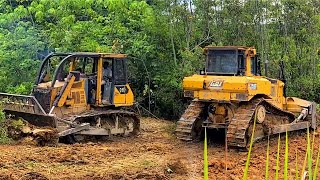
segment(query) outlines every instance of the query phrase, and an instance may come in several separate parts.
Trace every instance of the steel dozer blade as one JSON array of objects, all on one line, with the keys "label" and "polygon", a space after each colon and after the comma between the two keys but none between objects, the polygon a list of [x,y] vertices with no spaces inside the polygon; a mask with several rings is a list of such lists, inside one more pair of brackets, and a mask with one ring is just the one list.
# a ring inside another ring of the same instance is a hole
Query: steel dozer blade
[{"label": "steel dozer blade", "polygon": [[0,93],[0,102],[3,109],[8,116],[13,116],[16,118],[22,118],[30,123],[30,124],[41,127],[49,127],[56,128],[56,118],[47,114],[34,96],[19,95],[15,94]]},{"label": "steel dozer blade", "polygon": [[23,132],[25,131],[21,129],[17,129],[13,130],[20,133],[17,134],[26,134],[22,136],[27,136],[32,137],[36,144],[41,146],[45,146],[50,145],[48,146],[56,145],[58,141],[59,135],[56,129],[56,120],[54,116],[49,116],[44,110],[37,100],[34,96],[16,95],[14,94],[0,93],[0,103],[3,109],[7,116],[11,119],[17,119],[21,118],[31,124],[31,127],[25,124],[28,129],[31,129],[27,132]]}]

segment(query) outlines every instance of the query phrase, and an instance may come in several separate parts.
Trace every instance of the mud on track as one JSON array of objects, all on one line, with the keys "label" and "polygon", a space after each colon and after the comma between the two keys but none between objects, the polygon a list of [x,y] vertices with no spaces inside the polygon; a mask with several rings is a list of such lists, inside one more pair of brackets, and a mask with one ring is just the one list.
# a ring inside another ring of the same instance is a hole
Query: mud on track
[{"label": "mud on track", "polygon": [[[203,179],[203,146],[202,142],[196,143],[188,143],[177,140],[173,135],[175,124],[167,121],[148,118],[141,119],[141,132],[137,137],[117,138],[112,138],[103,142],[91,142],[83,144],[77,144],[71,145],[59,144],[58,147],[38,147],[30,145],[0,145],[0,179],[179,179],[183,180],[188,179]],[[227,161],[225,161],[224,143],[218,142],[211,140],[209,147],[209,175],[210,179],[242,179],[247,153],[236,150],[229,150]],[[290,155],[289,160],[290,172],[294,178],[295,168],[296,149],[297,150],[299,163],[298,164],[300,171],[303,164],[306,146],[306,135],[305,131],[295,132],[290,134],[289,147]],[[251,164],[249,171],[249,179],[264,179],[265,167],[266,147],[267,141],[265,140],[256,144],[253,149]],[[275,167],[277,147],[277,137],[273,137],[270,142],[270,179],[274,179]],[[281,168],[280,173],[283,173],[284,151],[284,144],[285,140],[283,136],[281,149],[282,149],[280,162]],[[315,157],[320,143],[319,136],[315,135]],[[228,171],[224,171],[226,163]]]}]

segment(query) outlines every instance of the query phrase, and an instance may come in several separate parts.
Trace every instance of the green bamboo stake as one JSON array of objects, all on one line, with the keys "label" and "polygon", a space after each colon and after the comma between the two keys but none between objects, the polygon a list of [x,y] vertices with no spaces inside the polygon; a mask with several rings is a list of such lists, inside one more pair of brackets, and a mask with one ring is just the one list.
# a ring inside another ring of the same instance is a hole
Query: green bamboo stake
[{"label": "green bamboo stake", "polygon": [[308,160],[308,168],[309,180],[310,180],[314,179],[311,177],[313,176],[312,169],[312,154],[310,144],[310,139],[309,128],[307,128],[307,137],[308,135],[307,140],[307,144]]},{"label": "green bamboo stake", "polygon": [[208,162],[207,147],[207,137],[206,126],[205,128],[205,132],[204,147],[204,180],[208,180]]},{"label": "green bamboo stake", "polygon": [[318,179],[317,178],[318,167],[320,155],[320,147],[319,145],[318,152],[316,162],[314,170],[313,179],[314,180]]},{"label": "green bamboo stake", "polygon": [[296,155],[295,168],[296,172],[295,173],[295,179],[298,180],[299,180],[299,176],[298,163],[298,151],[296,147]]},{"label": "green bamboo stake", "polygon": [[250,161],[251,154],[252,148],[254,137],[255,130],[256,124],[256,114],[255,112],[254,121],[253,128],[251,137],[250,142],[249,151],[247,157],[245,169],[243,177],[243,180],[247,180],[248,172]]},{"label": "green bamboo stake", "polygon": [[308,151],[305,152],[305,157],[302,169],[301,170],[301,175],[299,176],[303,177],[305,172],[307,161]]},{"label": "green bamboo stake", "polygon": [[268,142],[267,149],[266,164],[266,173],[265,171],[266,175],[265,174],[266,178],[264,179],[269,180],[269,148],[270,144],[268,143],[270,143],[269,138],[270,137],[268,134]]},{"label": "green bamboo stake", "polygon": [[288,131],[286,131],[286,137],[285,152],[285,156],[284,171],[284,180],[287,180],[288,178],[288,153],[289,155],[288,144],[289,144],[288,141]]},{"label": "green bamboo stake", "polygon": [[280,152],[280,135],[279,133],[278,144],[277,154],[276,165],[276,171],[275,180],[278,180],[279,172],[279,166]]},{"label": "green bamboo stake", "polygon": [[312,147],[311,153],[311,157],[313,157],[314,148],[315,134],[316,133],[313,133],[312,144],[311,149]]}]

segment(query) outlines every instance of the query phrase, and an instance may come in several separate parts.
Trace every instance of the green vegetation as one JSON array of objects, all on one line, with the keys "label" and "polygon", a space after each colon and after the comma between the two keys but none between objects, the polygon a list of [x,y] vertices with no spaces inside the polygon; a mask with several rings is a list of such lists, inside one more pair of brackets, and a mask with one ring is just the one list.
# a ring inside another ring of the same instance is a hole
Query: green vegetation
[{"label": "green vegetation", "polygon": [[23,119],[19,119],[17,120],[12,120],[10,125],[14,128],[17,129],[22,129],[23,126],[24,128],[25,124],[23,121]]},{"label": "green vegetation", "polygon": [[5,126],[5,115],[3,111],[2,112],[1,103],[0,106],[0,144],[6,144],[10,142],[11,140],[8,136],[7,132],[7,128]]},{"label": "green vegetation", "polygon": [[171,123],[173,124],[169,124],[163,127],[163,129],[168,135],[173,137],[176,138],[174,135],[175,135],[175,130],[177,125],[175,124],[177,123]]},{"label": "green vegetation", "polygon": [[319,60],[316,55],[319,47],[320,6],[317,0],[272,0],[268,1],[212,0],[84,0],[13,0],[7,1],[1,0],[0,5],[0,92],[29,94],[33,83],[40,60],[51,51],[64,52],[79,51],[112,52],[126,53],[130,55],[130,77],[137,101],[146,107],[149,107],[148,100],[149,90],[152,97],[150,109],[156,115],[173,119],[179,117],[183,110],[183,103],[181,82],[184,76],[196,73],[204,67],[204,58],[201,50],[207,45],[230,45],[255,46],[263,62],[269,61],[269,76],[277,78],[279,61],[284,60],[286,65],[287,88],[288,94],[311,100],[319,101],[320,81],[318,70]]}]

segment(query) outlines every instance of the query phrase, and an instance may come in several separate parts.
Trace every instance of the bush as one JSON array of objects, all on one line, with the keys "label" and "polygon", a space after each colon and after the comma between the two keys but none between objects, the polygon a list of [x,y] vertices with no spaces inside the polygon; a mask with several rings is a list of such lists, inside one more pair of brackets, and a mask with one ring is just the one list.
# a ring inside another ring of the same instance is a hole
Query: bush
[{"label": "bush", "polygon": [[7,129],[5,124],[6,120],[5,115],[2,108],[0,106],[0,144],[8,144],[11,140],[8,136]]}]

